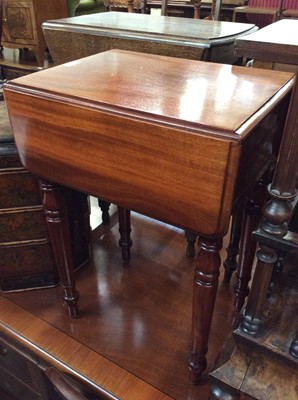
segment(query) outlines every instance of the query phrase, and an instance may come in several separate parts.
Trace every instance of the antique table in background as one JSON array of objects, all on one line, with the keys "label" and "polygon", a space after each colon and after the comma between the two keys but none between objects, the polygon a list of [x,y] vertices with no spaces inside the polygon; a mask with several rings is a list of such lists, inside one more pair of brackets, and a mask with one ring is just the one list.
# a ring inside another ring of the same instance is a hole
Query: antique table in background
[{"label": "antique table in background", "polygon": [[256,31],[257,27],[252,24],[199,20],[195,20],[188,18],[181,18],[131,13],[115,12],[108,12],[84,16],[48,21],[43,24],[43,29],[49,49],[55,64],[59,64],[108,50],[114,48],[191,59],[227,63],[231,64],[237,61],[234,52],[234,38]]},{"label": "antique table in background", "polygon": [[256,32],[241,38],[236,38],[235,43],[235,53],[240,57],[254,59],[254,66],[262,68],[297,72],[298,60],[298,20],[292,19],[284,19],[265,27]]},{"label": "antique table in background", "polygon": [[65,185],[111,202],[120,206],[199,234],[200,250],[197,256],[194,281],[192,331],[189,364],[192,382],[197,384],[205,368],[208,339],[217,290],[222,240],[228,229],[233,206],[237,206],[237,199],[260,178],[271,163],[275,141],[281,134],[292,85],[292,73],[262,70],[117,50],[111,50],[10,81],[5,88],[5,96],[18,149],[25,168],[41,178],[49,230],[53,241],[60,272],[64,300],[68,305],[70,315],[76,315],[78,297],[73,276],[66,222],[58,184]]}]

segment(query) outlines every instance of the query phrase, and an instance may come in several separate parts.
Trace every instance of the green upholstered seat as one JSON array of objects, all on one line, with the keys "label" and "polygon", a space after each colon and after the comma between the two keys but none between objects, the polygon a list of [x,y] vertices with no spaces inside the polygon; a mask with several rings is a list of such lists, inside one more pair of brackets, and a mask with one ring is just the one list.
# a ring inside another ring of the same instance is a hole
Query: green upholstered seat
[{"label": "green upholstered seat", "polygon": [[67,0],[67,4],[68,14],[69,17],[94,13],[97,13],[105,11],[104,1],[102,0]]}]

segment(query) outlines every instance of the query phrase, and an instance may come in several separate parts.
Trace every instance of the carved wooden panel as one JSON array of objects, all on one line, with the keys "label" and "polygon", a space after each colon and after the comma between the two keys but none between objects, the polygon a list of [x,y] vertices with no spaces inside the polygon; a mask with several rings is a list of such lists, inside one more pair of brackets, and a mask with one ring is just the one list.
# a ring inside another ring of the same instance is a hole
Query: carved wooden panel
[{"label": "carved wooden panel", "polygon": [[10,42],[21,43],[34,44],[36,37],[36,29],[35,22],[33,5],[31,1],[9,2],[4,0],[3,7],[4,20],[3,27],[3,31],[4,39]]}]

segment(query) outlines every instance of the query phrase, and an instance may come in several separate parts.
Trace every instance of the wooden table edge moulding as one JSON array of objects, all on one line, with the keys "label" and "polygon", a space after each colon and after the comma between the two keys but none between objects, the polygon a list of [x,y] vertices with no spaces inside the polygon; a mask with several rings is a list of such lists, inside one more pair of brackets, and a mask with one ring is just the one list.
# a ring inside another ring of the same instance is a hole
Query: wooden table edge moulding
[{"label": "wooden table edge moulding", "polygon": [[291,73],[260,70],[118,50],[112,50],[61,65],[10,81],[5,85],[4,92],[11,123],[21,160],[25,168],[40,178],[47,221],[59,270],[64,300],[72,317],[78,314],[78,299],[69,247],[69,237],[59,185],[64,185],[148,216],[198,233],[200,250],[197,256],[194,278],[191,340],[188,364],[191,381],[197,385],[207,364],[208,340],[217,290],[222,240],[228,229],[233,206],[244,192],[258,181],[272,163],[276,142],[280,138],[293,83]]}]

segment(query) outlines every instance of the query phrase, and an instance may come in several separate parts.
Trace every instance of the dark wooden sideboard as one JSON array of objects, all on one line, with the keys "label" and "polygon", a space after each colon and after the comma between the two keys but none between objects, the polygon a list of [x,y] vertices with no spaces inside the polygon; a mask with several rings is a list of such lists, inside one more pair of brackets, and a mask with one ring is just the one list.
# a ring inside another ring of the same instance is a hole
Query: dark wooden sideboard
[{"label": "dark wooden sideboard", "polygon": [[43,29],[47,43],[55,64],[59,64],[115,48],[119,49],[191,59],[226,63],[231,64],[238,60],[234,53],[234,38],[256,31],[257,27],[252,24],[243,24],[227,22],[196,20],[185,18],[116,12],[103,13],[64,19],[48,21],[43,24]]}]

